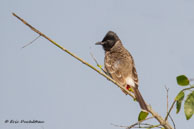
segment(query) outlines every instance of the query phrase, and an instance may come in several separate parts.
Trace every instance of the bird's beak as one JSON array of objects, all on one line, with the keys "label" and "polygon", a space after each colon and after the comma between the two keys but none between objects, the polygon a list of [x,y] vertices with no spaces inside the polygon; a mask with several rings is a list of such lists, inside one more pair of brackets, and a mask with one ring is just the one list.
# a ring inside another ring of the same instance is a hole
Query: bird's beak
[{"label": "bird's beak", "polygon": [[99,42],[95,43],[95,45],[103,45],[105,43],[103,42]]}]

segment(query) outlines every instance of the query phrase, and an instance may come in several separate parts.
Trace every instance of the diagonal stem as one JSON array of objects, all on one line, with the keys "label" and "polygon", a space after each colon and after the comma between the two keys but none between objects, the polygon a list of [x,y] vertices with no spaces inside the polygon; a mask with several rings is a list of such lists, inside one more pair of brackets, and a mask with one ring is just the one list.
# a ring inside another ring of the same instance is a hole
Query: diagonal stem
[{"label": "diagonal stem", "polygon": [[133,98],[135,98],[133,94],[129,93],[131,92],[127,90],[117,82],[110,77],[104,73],[100,71],[90,64],[77,56],[68,50],[64,48],[51,39],[47,36],[38,30],[28,23],[23,19],[18,16],[14,13],[12,13],[14,17],[15,16],[17,18],[31,29],[35,32],[39,34],[41,36],[48,40],[53,44],[70,55],[75,58],[79,61],[91,68],[106,78],[110,81],[117,85],[119,87],[124,90]]}]

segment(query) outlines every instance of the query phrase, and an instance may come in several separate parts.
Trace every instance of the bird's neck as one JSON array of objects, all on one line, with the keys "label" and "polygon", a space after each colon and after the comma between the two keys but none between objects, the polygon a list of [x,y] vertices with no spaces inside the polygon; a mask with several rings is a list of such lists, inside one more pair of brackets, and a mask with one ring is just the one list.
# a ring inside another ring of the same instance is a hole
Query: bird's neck
[{"label": "bird's neck", "polygon": [[110,53],[122,53],[126,50],[125,49],[122,44],[121,42],[117,42],[110,50]]}]

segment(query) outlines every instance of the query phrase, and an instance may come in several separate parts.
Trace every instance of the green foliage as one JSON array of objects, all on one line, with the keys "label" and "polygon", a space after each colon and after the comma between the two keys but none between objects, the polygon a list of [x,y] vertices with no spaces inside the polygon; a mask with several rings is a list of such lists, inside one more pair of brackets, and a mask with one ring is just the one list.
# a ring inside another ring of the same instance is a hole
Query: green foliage
[{"label": "green foliage", "polygon": [[179,112],[181,108],[181,105],[184,98],[184,92],[182,91],[180,92],[179,93],[176,97],[175,99],[176,101],[176,110],[177,108],[176,113],[180,113]]},{"label": "green foliage", "polygon": [[[190,83],[189,79],[184,75],[181,75],[177,77],[177,81],[178,85],[183,86],[187,86],[187,88],[181,90],[178,94],[175,99],[176,103],[176,113],[180,113],[179,112],[181,108],[182,103],[184,99],[185,93],[183,92],[187,91],[191,91],[191,89],[194,89],[194,86],[191,86]],[[188,94],[186,100],[184,102],[184,112],[187,120],[189,120],[192,116],[194,113],[194,91],[192,91],[192,92]]]},{"label": "green foliage", "polygon": [[184,92],[182,91],[181,90],[177,96],[176,96],[175,100],[178,101],[183,100],[184,96]]},{"label": "green foliage", "polygon": [[187,120],[189,120],[192,116],[194,113],[194,91],[188,95],[186,101],[185,99],[184,109],[185,115]]},{"label": "green foliage", "polygon": [[189,84],[190,83],[188,78],[184,75],[181,75],[176,78],[177,80],[178,85],[183,86],[188,86]]},{"label": "green foliage", "polygon": [[138,121],[145,120],[149,113],[147,112],[142,111],[139,113],[138,120]]}]

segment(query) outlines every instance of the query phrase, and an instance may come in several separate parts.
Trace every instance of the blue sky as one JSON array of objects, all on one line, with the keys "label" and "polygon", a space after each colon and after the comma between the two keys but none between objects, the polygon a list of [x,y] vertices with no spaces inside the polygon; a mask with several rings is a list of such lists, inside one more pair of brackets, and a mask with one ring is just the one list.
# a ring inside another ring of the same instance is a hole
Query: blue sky
[{"label": "blue sky", "polygon": [[[184,74],[191,78],[194,78],[193,70],[194,62],[192,58],[194,53],[193,49],[194,47],[194,1],[190,0],[105,0],[85,0],[79,1],[71,0],[35,0],[31,1],[21,0],[14,1],[8,0],[0,0],[0,28],[1,41],[0,46],[0,100],[1,104],[0,111],[0,128],[7,129],[54,129],[102,129],[118,129],[110,123],[118,125],[130,125],[137,121],[137,116],[140,110],[138,104],[132,100],[129,96],[125,96],[116,86],[92,70],[54,46],[45,39],[40,38],[31,45],[23,49],[21,47],[33,40],[38,35],[32,31],[10,14],[14,12],[61,45],[71,51],[91,64],[96,65],[89,53],[93,52],[99,63],[103,65],[104,52],[102,48],[93,44],[102,40],[107,31],[111,30],[117,33],[126,48],[130,51],[134,58],[140,82],[139,88],[146,101],[161,115],[165,117],[166,109],[166,95],[165,86],[169,88],[169,100],[171,104],[173,99],[181,88],[176,85],[176,75]],[[187,122],[182,109],[177,116],[174,109],[172,115],[178,129],[190,129],[193,125],[193,118]],[[5,120],[37,120],[46,121],[42,124],[14,124],[4,123]],[[153,124],[158,122],[151,121]]]}]

